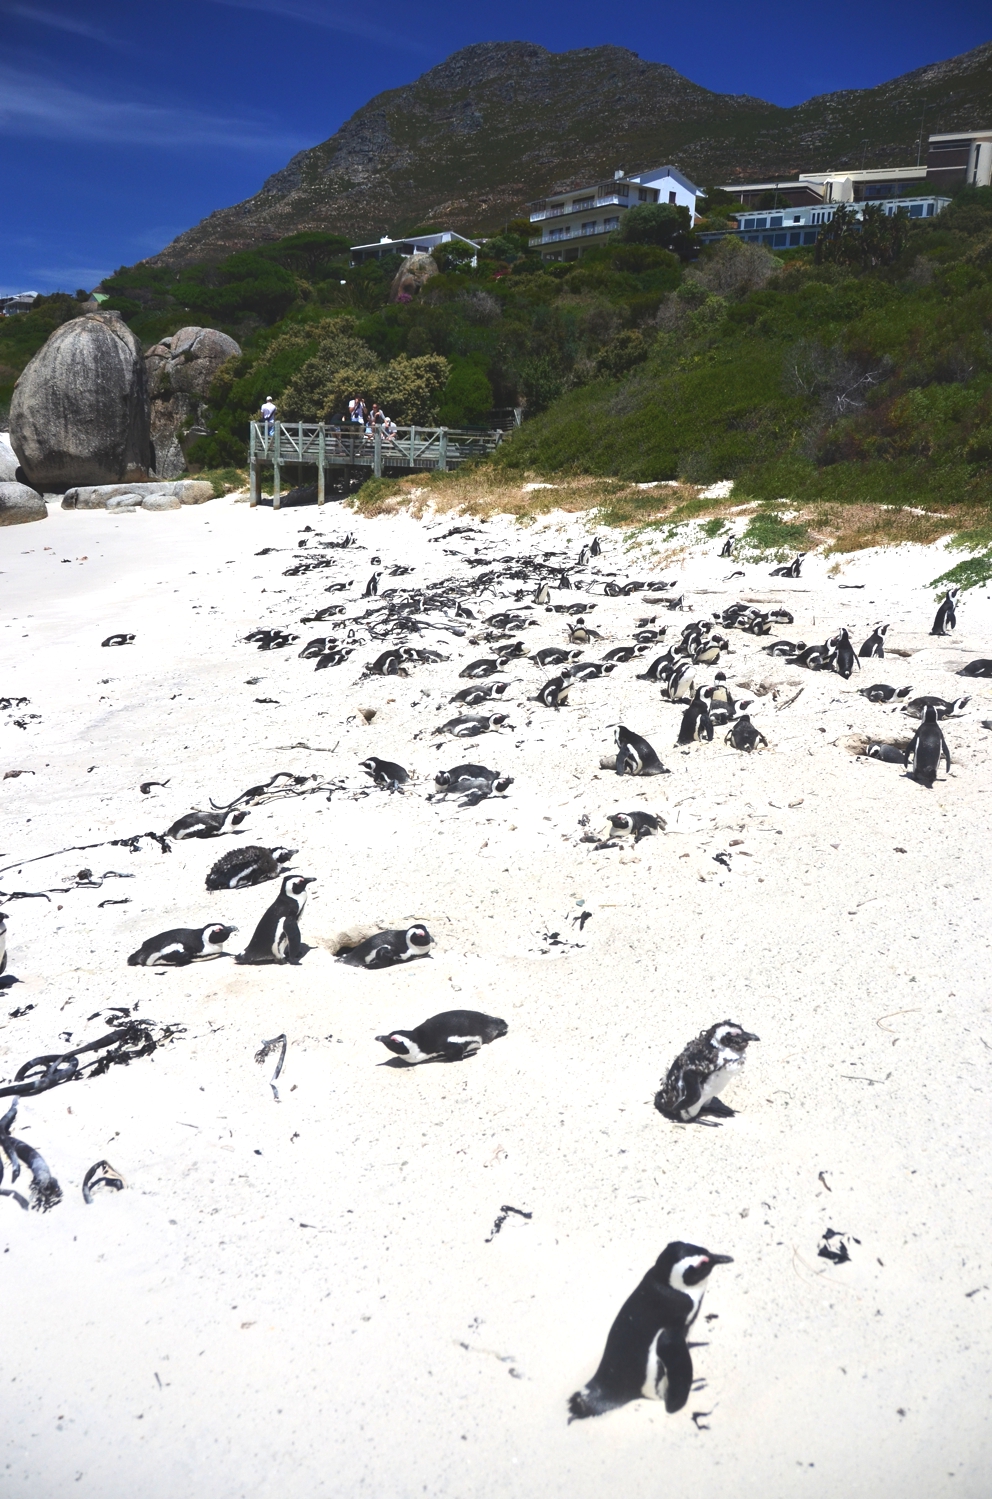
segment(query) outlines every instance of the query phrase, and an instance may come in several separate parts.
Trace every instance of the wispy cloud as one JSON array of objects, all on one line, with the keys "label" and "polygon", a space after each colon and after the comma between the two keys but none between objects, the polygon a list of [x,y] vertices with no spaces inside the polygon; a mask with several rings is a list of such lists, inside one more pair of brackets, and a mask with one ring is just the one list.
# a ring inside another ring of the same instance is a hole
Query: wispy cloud
[{"label": "wispy cloud", "polygon": [[270,127],[259,121],[209,113],[179,105],[163,106],[121,99],[110,94],[99,97],[39,75],[32,75],[0,63],[0,134],[78,141],[96,141],[122,146],[142,145],[177,151],[191,147],[288,154],[313,143]]},{"label": "wispy cloud", "polygon": [[378,22],[342,13],[308,0],[211,0],[212,3],[236,9],[260,12],[269,18],[270,24],[285,20],[291,20],[367,41],[381,47],[387,47],[427,58],[436,58],[437,50],[412,38],[408,33],[413,13],[408,11],[397,21],[381,18]]},{"label": "wispy cloud", "polygon": [[85,38],[116,49],[134,51],[133,45],[87,22],[65,14],[9,0],[5,0],[0,6],[0,14],[11,16],[73,35]]}]

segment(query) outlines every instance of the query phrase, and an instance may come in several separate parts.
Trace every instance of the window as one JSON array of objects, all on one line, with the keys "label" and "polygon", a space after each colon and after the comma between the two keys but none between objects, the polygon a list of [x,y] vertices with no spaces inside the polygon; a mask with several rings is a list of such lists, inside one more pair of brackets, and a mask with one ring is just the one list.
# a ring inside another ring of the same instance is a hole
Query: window
[{"label": "window", "polygon": [[792,222],[795,224],[800,224],[802,221],[802,216],[797,214],[793,216]]},{"label": "window", "polygon": [[618,196],[624,198],[629,197],[629,186],[625,184],[621,184],[616,187],[615,191]]},{"label": "window", "polygon": [[746,230],[753,229],[755,226],[755,218],[748,218],[743,221],[742,227]]},{"label": "window", "polygon": [[649,195],[648,190],[642,188],[638,190],[638,200],[641,202],[647,202],[649,199]]},{"label": "window", "polygon": [[669,191],[668,197],[668,201],[670,205],[676,205],[676,193],[673,191]]},{"label": "window", "polygon": [[764,229],[767,225],[767,219],[763,217],[754,219],[754,226],[758,229]]},{"label": "window", "polygon": [[588,221],[581,224],[581,233],[584,235],[596,233],[597,228],[597,221]]},{"label": "window", "polygon": [[769,227],[774,229],[783,227],[783,219],[782,214],[769,219]]},{"label": "window", "polygon": [[815,244],[817,237],[817,231],[815,230],[803,232],[803,245]]},{"label": "window", "polygon": [[920,217],[924,216],[924,205],[921,203],[915,203],[910,205],[910,217]]},{"label": "window", "polygon": [[789,235],[789,245],[794,246],[801,244],[801,232],[793,231]]},{"label": "window", "polygon": [[617,228],[619,224],[619,216],[604,218],[603,227],[604,231],[609,231]]},{"label": "window", "polygon": [[788,236],[784,233],[778,233],[773,236],[773,242],[775,246],[780,247],[785,246]]},{"label": "window", "polygon": [[581,199],[573,200],[572,206],[573,210],[587,210],[593,207],[593,198],[589,196]]}]

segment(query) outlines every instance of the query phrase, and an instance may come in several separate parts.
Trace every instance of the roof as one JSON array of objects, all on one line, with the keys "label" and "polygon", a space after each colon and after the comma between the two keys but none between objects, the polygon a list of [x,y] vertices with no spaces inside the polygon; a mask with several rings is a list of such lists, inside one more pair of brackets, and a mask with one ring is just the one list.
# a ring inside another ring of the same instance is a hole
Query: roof
[{"label": "roof", "polygon": [[384,250],[389,247],[409,245],[424,246],[431,250],[441,244],[456,241],[467,245],[474,250],[478,250],[478,244],[453,231],[440,231],[432,234],[419,234],[404,236],[394,240],[388,235],[373,243],[351,246],[352,253],[368,250]]},{"label": "roof", "polygon": [[608,186],[613,189],[623,186],[642,187],[669,177],[677,181],[689,192],[701,196],[702,190],[676,168],[672,166],[663,166],[636,174],[615,173],[612,182],[602,176],[594,184],[565,189],[547,193],[542,199],[534,200],[525,206],[532,207],[536,203],[550,201],[572,196],[581,196],[585,194],[598,194],[601,186]]}]

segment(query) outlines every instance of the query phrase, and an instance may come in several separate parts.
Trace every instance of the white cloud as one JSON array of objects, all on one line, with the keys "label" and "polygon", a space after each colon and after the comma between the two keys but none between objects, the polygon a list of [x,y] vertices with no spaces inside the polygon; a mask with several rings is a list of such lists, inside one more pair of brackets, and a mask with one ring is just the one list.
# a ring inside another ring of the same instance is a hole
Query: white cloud
[{"label": "white cloud", "polygon": [[125,147],[139,145],[177,151],[191,147],[286,154],[295,152],[313,143],[270,128],[263,122],[213,114],[172,104],[165,106],[125,99],[114,94],[110,88],[99,97],[65,85],[41,75],[32,75],[0,63],[0,134],[78,141],[96,141]]},{"label": "white cloud", "polygon": [[[412,39],[407,33],[413,13],[409,12],[398,20],[386,19],[364,19],[357,15],[339,14],[309,0],[212,0],[213,3],[241,10],[257,11],[268,17],[270,24],[277,24],[283,20],[291,20],[361,39],[374,44],[430,58],[436,57],[438,50]],[[374,9],[367,13],[373,17],[377,14]]]},{"label": "white cloud", "polygon": [[64,14],[21,3],[3,3],[0,8],[3,13],[40,25],[98,42],[102,45],[125,50],[135,50],[130,44],[86,22]]}]

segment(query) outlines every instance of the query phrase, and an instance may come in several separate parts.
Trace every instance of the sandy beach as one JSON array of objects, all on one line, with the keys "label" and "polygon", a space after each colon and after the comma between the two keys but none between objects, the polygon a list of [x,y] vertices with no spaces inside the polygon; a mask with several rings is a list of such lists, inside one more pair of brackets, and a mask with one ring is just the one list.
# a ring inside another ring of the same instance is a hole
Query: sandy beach
[{"label": "sandy beach", "polygon": [[[229,498],[163,514],[62,511],[0,532],[0,698],[30,700],[0,714],[0,877],[12,986],[0,992],[0,1086],[26,1062],[100,1037],[123,1009],[183,1029],[150,1056],[20,1102],[15,1133],[42,1151],[65,1196],[48,1214],[0,1198],[0,1242],[5,1284],[3,1493],[112,1499],[354,1499],[594,1499],[714,1490],[726,1499],[978,1498],[988,1492],[992,1210],[987,1185],[992,1020],[988,988],[992,683],[954,674],[992,649],[992,603],[985,588],[964,594],[954,635],[933,639],[934,578],[958,558],[934,545],[808,559],[798,580],[769,577],[770,562],[731,564],[702,539],[674,561],[660,544],[600,531],[603,553],[552,601],[595,603],[593,660],[655,612],[668,634],[741,598],[794,613],[781,635],[813,643],[847,625],[855,644],[889,621],[886,660],[866,660],[850,680],[788,666],[739,631],[717,667],[769,742],[750,757],[722,742],[676,748],[680,713],[633,662],[576,687],[560,713],[530,700],[547,675],[524,659],[507,667],[510,726],[468,742],[435,737],[466,662],[492,654],[441,616],[414,642],[451,658],[395,678],[359,678],[384,646],[355,624],[360,642],[346,664],[318,672],[297,653],[330,627],[300,618],[339,601],[349,623],[367,610],[365,579],[380,571],[380,590],[478,575],[467,560],[552,552],[573,560],[592,534],[586,517],[554,513],[536,522],[357,517],[339,504],[274,512]],[[734,1258],[711,1275],[692,1351],[698,1386],[679,1415],[642,1399],[598,1419],[567,1424],[567,1398],[594,1373],[613,1317],[668,1241],[680,1238]],[[293,868],[315,877],[301,926],[309,950],[298,967],[237,967],[229,957],[168,971],[127,967],[126,957],[155,932],[219,920],[240,928],[227,947],[240,952],[279,884],[208,894],[206,870],[237,841],[298,849]],[[728,1016],[761,1037],[725,1099],[740,1112],[718,1128],[669,1124],[651,1104],[661,1077],[691,1036]],[[909,739],[916,722],[856,692],[873,681],[971,702],[943,726],[953,763],[931,790],[855,752],[864,737]],[[375,1035],[455,1007],[504,1017],[509,1034],[459,1064],[393,1068]],[[183,813],[232,799],[283,770],[341,787],[255,806],[237,834],[130,850],[103,841],[164,830]],[[417,920],[436,938],[431,959],[368,974],[334,960],[338,933]],[[429,798],[434,772],[469,760],[514,777],[508,793],[468,808]],[[601,767],[619,721],[648,738],[671,774],[622,780]],[[634,845],[598,850],[581,836],[630,808],[660,813],[668,830]],[[608,576],[679,581],[684,614],[601,593]],[[373,753],[416,773],[403,794],[371,789],[357,762]],[[566,616],[535,607],[527,647],[566,644]],[[127,1186],[83,1203],[82,1177],[104,1158]],[[276,1102],[258,1047],[284,1031],[289,1041]],[[288,650],[258,651],[244,636],[277,625],[300,637]],[[471,606],[483,618],[525,585],[507,581]],[[844,1235],[849,1263],[818,1257],[829,1229]],[[286,569],[321,556],[334,565],[287,577]],[[128,647],[100,646],[115,631],[135,634]],[[353,547],[319,548],[352,531]]]}]

